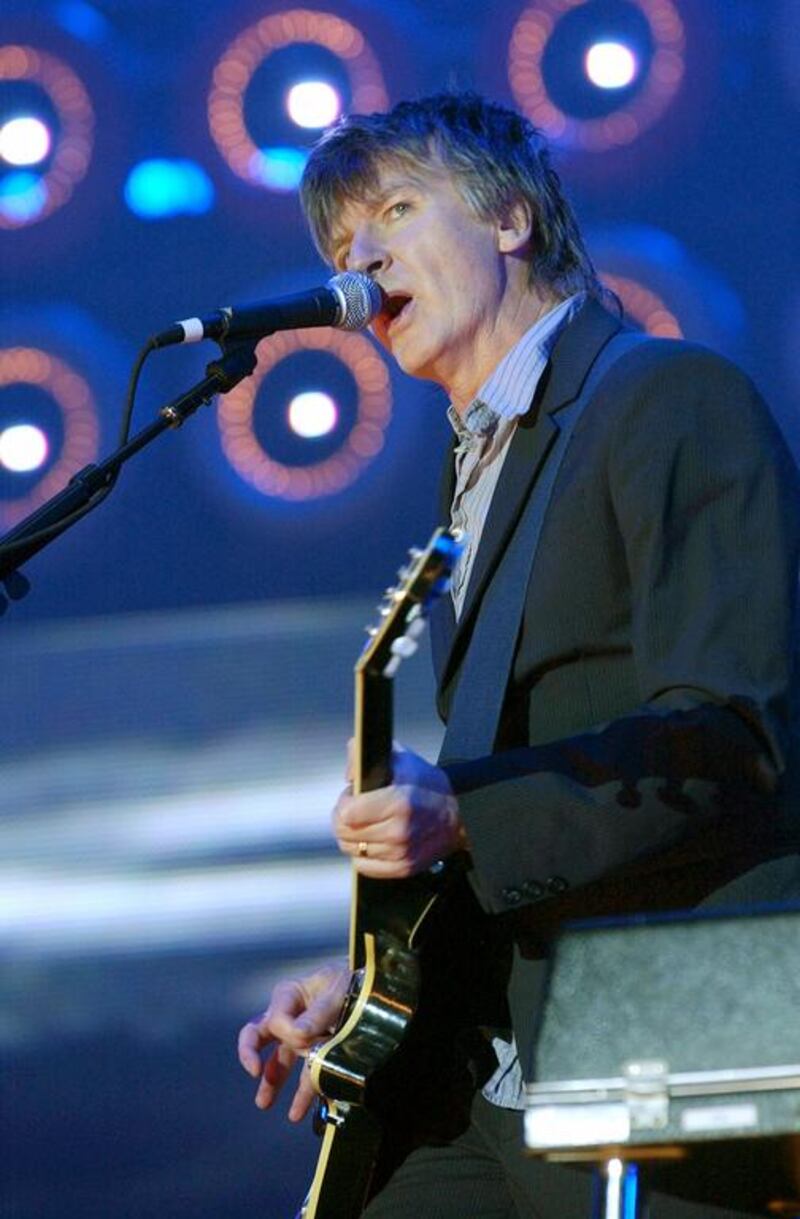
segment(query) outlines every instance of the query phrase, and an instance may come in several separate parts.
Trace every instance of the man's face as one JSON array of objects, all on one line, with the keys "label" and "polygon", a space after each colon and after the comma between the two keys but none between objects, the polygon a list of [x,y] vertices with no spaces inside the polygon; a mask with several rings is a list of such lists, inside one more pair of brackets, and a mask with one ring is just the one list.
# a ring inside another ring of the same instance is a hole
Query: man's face
[{"label": "man's face", "polygon": [[447,389],[482,357],[491,340],[505,286],[505,267],[498,245],[498,225],[474,217],[447,171],[433,163],[430,170],[413,171],[397,163],[388,163],[378,171],[377,189],[369,202],[349,202],[342,208],[333,237],[333,255],[336,268],[371,273],[387,295],[387,305],[372,325],[373,333],[406,373],[434,380]]}]

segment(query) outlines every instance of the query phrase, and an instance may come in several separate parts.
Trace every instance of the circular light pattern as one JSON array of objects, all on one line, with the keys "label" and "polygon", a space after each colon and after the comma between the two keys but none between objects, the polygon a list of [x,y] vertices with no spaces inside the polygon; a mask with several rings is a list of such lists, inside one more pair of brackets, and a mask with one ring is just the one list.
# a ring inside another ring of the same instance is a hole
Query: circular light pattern
[{"label": "circular light pattern", "polygon": [[213,81],[208,100],[208,116],[211,135],[230,168],[242,179],[268,189],[275,189],[263,169],[263,153],[253,140],[247,128],[244,115],[244,98],[254,73],[271,53],[290,45],[304,43],[320,46],[337,57],[346,70],[351,89],[353,111],[368,112],[385,109],[388,105],[388,97],[378,61],[360,31],[341,17],[328,13],[304,9],[293,9],[274,13],[262,19],[239,34],[225,51],[213,71]]},{"label": "circular light pattern", "polygon": [[630,278],[603,272],[601,276],[602,283],[618,296],[627,315],[636,322],[649,334],[655,337],[670,338],[683,338],[683,332],[677,319],[657,294]]},{"label": "circular light pattern", "polygon": [[341,100],[336,90],[325,81],[305,81],[292,86],[287,96],[286,107],[290,118],[299,126],[305,129],[323,129],[337,120],[341,112]]},{"label": "circular light pattern", "polygon": [[99,444],[99,430],[96,408],[91,391],[85,380],[61,359],[37,348],[13,347],[0,350],[0,396],[7,387],[22,384],[36,387],[50,395],[60,409],[63,428],[63,441],[58,457],[35,487],[25,495],[0,503],[0,516],[6,524],[12,524],[21,519],[63,488],[73,475],[96,458]]},{"label": "circular light pattern", "polygon": [[[218,408],[218,419],[224,452],[238,474],[265,495],[294,501],[318,498],[333,494],[353,483],[361,471],[382,450],[385,430],[391,415],[391,395],[388,373],[383,361],[363,335],[334,330],[311,329],[276,334],[258,344],[259,363],[255,373],[223,398]],[[325,351],[342,361],[355,379],[358,395],[356,420],[341,446],[334,454],[315,464],[302,466],[281,464],[266,453],[255,433],[253,415],[259,386],[271,369],[288,356],[301,351]]]},{"label": "circular light pattern", "polygon": [[557,106],[547,93],[542,68],[545,50],[555,26],[565,13],[576,8],[587,0],[537,0],[522,12],[513,30],[509,48],[509,80],[514,97],[522,110],[553,142],[566,146],[595,151],[626,145],[634,141],[664,113],[677,92],[684,74],[685,32],[679,13],[672,0],[631,0],[641,11],[649,25],[654,48],[647,76],[636,94],[610,114],[601,117],[584,119],[572,117]]},{"label": "circular light pattern", "polygon": [[0,129],[0,159],[13,166],[28,166],[37,164],[44,160],[50,152],[51,136],[48,127],[38,118],[31,116],[21,116],[5,122]]},{"label": "circular light pattern", "polygon": [[17,424],[5,428],[0,434],[0,464],[8,471],[21,473],[32,471],[41,467],[47,459],[49,447],[46,435],[39,427],[29,424]]},{"label": "circular light pattern", "polygon": [[289,147],[273,147],[262,150],[257,161],[251,167],[252,177],[277,192],[286,193],[297,190],[307,161],[307,155],[302,149]]},{"label": "circular light pattern", "polygon": [[335,402],[328,394],[320,391],[306,391],[295,396],[290,403],[287,413],[289,425],[293,432],[299,436],[308,439],[318,438],[329,434],[334,428],[338,420],[338,410]]},{"label": "circular light pattern", "polygon": [[65,204],[88,169],[92,153],[94,130],[94,112],[88,95],[80,79],[66,64],[51,54],[26,46],[0,45],[0,81],[25,81],[38,85],[47,95],[58,115],[60,131],[49,167],[36,181],[35,185],[27,184],[22,193],[38,195],[39,206],[15,206],[16,191],[0,189],[0,228],[16,228],[41,220]]},{"label": "circular light pattern", "polygon": [[18,170],[0,179],[0,219],[5,218],[18,224],[23,224],[39,217],[45,208],[47,197],[47,192],[40,175],[27,170]]},{"label": "circular light pattern", "polygon": [[622,43],[611,41],[593,43],[587,52],[584,61],[585,70],[588,80],[599,88],[612,90],[626,87],[632,83],[637,74],[638,67],[636,57],[628,46]]}]

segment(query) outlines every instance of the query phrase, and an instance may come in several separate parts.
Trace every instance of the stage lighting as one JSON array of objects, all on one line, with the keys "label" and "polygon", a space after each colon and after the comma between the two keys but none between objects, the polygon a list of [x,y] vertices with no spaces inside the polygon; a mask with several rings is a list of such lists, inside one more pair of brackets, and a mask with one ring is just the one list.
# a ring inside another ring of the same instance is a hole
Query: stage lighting
[{"label": "stage lighting", "polygon": [[88,383],[64,360],[42,349],[33,347],[0,347],[0,522],[7,527],[27,515],[64,487],[75,473],[96,459],[99,445],[99,428],[96,405]]},{"label": "stage lighting", "polygon": [[[3,87],[3,107],[0,116],[3,143],[0,147],[0,228],[18,228],[43,219],[65,204],[87,171],[92,153],[94,133],[94,112],[86,89],[74,71],[59,59],[34,47],[10,44],[0,46],[0,83]],[[41,101],[41,112],[32,114],[30,99],[38,94]],[[20,168],[41,166],[41,173],[35,174]]]},{"label": "stage lighting", "polygon": [[109,36],[111,29],[108,19],[92,5],[84,0],[57,0],[52,9],[52,15],[61,27],[74,36],[88,43],[100,44]]},{"label": "stage lighting", "polygon": [[667,337],[680,337],[682,332],[691,341],[703,343],[728,357],[746,362],[749,345],[747,314],[742,302],[717,269],[700,261],[694,252],[671,233],[642,224],[619,224],[606,228],[588,229],[585,235],[596,266],[601,269],[601,279],[620,296],[627,312],[652,334]]},{"label": "stage lighting", "polygon": [[0,181],[0,228],[4,219],[8,227],[16,227],[33,221],[45,211],[48,197],[46,184],[41,175],[28,171],[18,171],[1,176]]},{"label": "stage lighting", "polygon": [[50,447],[45,433],[40,427],[30,424],[14,424],[0,431],[0,465],[9,471],[16,473],[27,473],[40,468],[46,461]]},{"label": "stage lighting", "polygon": [[308,155],[303,149],[290,147],[274,147],[256,151],[251,159],[250,172],[251,180],[260,182],[276,192],[288,192],[295,191],[299,185]]},{"label": "stage lighting", "polygon": [[211,135],[225,161],[236,175],[254,185],[281,193],[296,189],[314,133],[336,121],[344,106],[359,113],[387,109],[388,99],[380,65],[359,28],[333,13],[298,8],[273,12],[241,32],[227,48],[213,70],[213,84],[208,97],[208,116]]},{"label": "stage lighting", "polygon": [[666,338],[683,338],[683,332],[678,320],[658,295],[648,287],[629,277],[608,273],[601,273],[602,283],[618,296],[623,306],[626,316],[653,337]]},{"label": "stage lighting", "polygon": [[[353,483],[383,447],[385,430],[391,415],[391,393],[387,367],[365,336],[336,330],[310,329],[276,334],[259,343],[257,372],[221,399],[217,415],[224,453],[240,478],[268,497],[292,501],[319,499],[336,493]],[[325,385],[325,389],[305,390],[309,384]]]},{"label": "stage lighting", "polygon": [[338,119],[342,109],[341,99],[337,91],[329,84],[323,81],[304,81],[291,87],[287,95],[286,104],[287,111],[295,124],[302,128],[318,130],[329,126]]},{"label": "stage lighting", "polygon": [[290,427],[298,436],[308,439],[313,439],[330,434],[338,422],[339,413],[335,402],[327,393],[316,391],[305,391],[295,396],[290,403],[287,414]]},{"label": "stage lighting", "polygon": [[131,211],[145,219],[161,219],[178,215],[198,215],[208,212],[214,204],[214,189],[210,179],[203,169],[193,161],[185,160],[151,159],[139,163],[129,172],[124,192],[126,202]]},{"label": "stage lighting", "polygon": [[684,74],[685,32],[675,0],[535,0],[524,8],[514,27],[509,46],[508,69],[510,86],[520,108],[555,144],[597,152],[631,143],[662,116],[678,92]]},{"label": "stage lighting", "polygon": [[612,90],[628,87],[637,76],[638,66],[636,57],[631,49],[623,43],[612,41],[596,42],[587,51],[584,60],[585,73],[590,82],[599,88]]},{"label": "stage lighting", "polygon": [[7,120],[0,127],[0,159],[11,165],[18,167],[38,165],[49,155],[52,142],[50,130],[45,123],[35,116],[21,116]]}]

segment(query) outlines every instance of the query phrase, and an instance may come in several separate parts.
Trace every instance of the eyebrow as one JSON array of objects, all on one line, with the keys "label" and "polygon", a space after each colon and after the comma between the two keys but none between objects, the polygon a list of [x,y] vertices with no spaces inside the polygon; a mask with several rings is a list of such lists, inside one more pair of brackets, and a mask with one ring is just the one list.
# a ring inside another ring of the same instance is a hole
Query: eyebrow
[{"label": "eyebrow", "polygon": [[[372,211],[379,209],[391,196],[402,190],[414,190],[421,191],[424,187],[424,183],[418,178],[409,175],[391,179],[384,184],[379,189],[360,200],[366,207]],[[343,245],[347,245],[348,235],[333,238],[330,248],[332,257],[336,256]]]}]

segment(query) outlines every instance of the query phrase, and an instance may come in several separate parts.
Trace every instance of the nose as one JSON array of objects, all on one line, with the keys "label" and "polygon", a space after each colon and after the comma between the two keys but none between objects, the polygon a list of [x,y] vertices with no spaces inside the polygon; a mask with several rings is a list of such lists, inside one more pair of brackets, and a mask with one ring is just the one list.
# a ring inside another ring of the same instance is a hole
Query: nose
[{"label": "nose", "polygon": [[356,271],[372,276],[387,269],[391,261],[390,255],[383,245],[369,228],[365,226],[353,234],[347,259],[347,269]]}]

